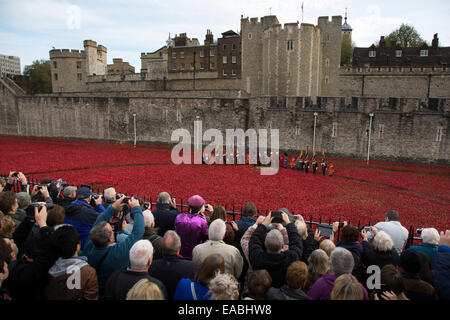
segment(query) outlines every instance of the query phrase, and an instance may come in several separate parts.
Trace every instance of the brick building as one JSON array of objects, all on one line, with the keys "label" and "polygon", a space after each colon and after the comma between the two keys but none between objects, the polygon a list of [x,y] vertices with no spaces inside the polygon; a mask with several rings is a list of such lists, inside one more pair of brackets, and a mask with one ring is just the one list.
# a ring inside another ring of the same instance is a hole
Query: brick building
[{"label": "brick building", "polygon": [[239,34],[231,30],[222,33],[222,38],[218,38],[218,56],[217,65],[218,77],[225,78],[235,77],[240,78],[241,76],[241,38]]},{"label": "brick building", "polygon": [[392,44],[391,46],[387,46],[383,35],[381,36],[378,48],[373,44],[368,48],[364,48],[358,47],[354,49],[352,64],[357,67],[376,67],[381,66],[404,67],[419,68],[423,67],[428,68],[439,67],[437,68],[447,67],[450,61],[450,47],[438,47],[438,34],[434,34],[431,47],[424,43],[421,47],[401,47],[400,44]]}]

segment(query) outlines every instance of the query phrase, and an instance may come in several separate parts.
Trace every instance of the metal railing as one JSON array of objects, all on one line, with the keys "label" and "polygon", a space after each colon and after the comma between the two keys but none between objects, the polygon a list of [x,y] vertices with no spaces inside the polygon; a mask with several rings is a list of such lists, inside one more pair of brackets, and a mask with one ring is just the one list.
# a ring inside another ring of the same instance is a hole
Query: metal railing
[{"label": "metal railing", "polygon": [[[331,217],[328,217],[328,221],[322,219],[322,216],[319,216],[319,221],[313,221],[312,215],[310,215],[308,220],[306,216],[304,219],[305,223],[312,229],[319,226],[326,227],[326,226],[331,227],[333,223]],[[417,232],[411,224],[410,224],[408,238],[404,247],[406,249],[414,244],[414,242],[422,241],[421,237],[416,237]],[[226,204],[222,205],[225,209],[227,216],[236,222],[236,216],[241,216],[243,211],[241,206],[240,211],[236,211],[235,205],[229,206]],[[146,197],[145,195],[142,197],[133,194],[128,196],[134,196],[138,197],[148,204],[150,209],[156,208],[157,202],[153,202],[151,197]],[[339,217],[338,219],[339,225],[335,240],[339,242],[342,228],[342,223],[340,222],[347,221],[348,226],[352,223],[351,219],[343,220]],[[29,190],[26,191],[31,194],[34,185],[40,184],[38,179],[30,176],[28,179]],[[188,206],[186,200],[183,205],[183,200],[181,199],[180,203],[176,205],[180,213],[184,213]],[[363,226],[372,226],[370,219],[367,224],[361,224],[361,220],[359,218],[357,224],[353,225],[360,230]],[[24,191],[17,185],[19,185],[16,180],[11,191],[17,192]],[[262,215],[267,216],[270,210],[261,210],[257,209],[257,216]],[[104,193],[100,188],[91,188],[92,192],[99,194]],[[0,179],[5,179],[6,181],[7,174],[0,174]],[[296,214],[293,210],[290,214],[294,215]],[[214,205],[221,205],[219,202]],[[81,188],[79,184],[76,188]]]}]

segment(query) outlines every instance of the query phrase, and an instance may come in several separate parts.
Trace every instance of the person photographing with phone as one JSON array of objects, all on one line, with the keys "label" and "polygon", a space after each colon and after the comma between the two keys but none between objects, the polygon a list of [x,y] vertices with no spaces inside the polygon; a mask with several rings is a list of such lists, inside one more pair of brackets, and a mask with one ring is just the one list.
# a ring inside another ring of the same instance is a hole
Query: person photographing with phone
[{"label": "person photographing with phone", "polygon": [[[286,284],[285,278],[287,269],[292,262],[300,260],[303,253],[303,245],[301,237],[299,235],[295,224],[290,221],[289,217],[285,212],[275,213],[275,217],[272,216],[272,211],[265,218],[263,222],[259,225],[253,233],[249,243],[249,260],[253,270],[266,269],[272,278],[272,286],[278,288]],[[286,225],[286,229],[288,234],[289,244],[289,249],[282,252],[283,242],[283,237],[281,233],[278,229],[269,230],[269,224],[278,222],[281,216],[281,221]]]}]

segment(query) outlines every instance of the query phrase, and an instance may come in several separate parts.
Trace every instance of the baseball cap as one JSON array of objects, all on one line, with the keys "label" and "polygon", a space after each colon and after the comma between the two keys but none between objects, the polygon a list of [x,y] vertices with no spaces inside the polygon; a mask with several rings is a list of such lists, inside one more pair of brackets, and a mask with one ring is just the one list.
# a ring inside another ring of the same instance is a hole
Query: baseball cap
[{"label": "baseball cap", "polygon": [[194,207],[200,207],[205,204],[205,201],[202,197],[198,195],[193,195],[195,196],[191,196],[188,200],[188,205]]},{"label": "baseball cap", "polygon": [[90,189],[86,187],[82,187],[78,189],[76,193],[77,197],[80,195],[84,197],[82,198],[88,198],[88,197],[93,195],[93,194],[90,190]]}]

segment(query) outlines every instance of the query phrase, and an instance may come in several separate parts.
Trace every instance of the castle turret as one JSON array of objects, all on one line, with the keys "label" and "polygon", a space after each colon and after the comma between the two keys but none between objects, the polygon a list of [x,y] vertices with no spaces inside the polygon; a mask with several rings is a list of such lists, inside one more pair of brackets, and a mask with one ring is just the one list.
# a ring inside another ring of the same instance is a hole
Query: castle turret
[{"label": "castle turret", "polygon": [[84,45],[86,57],[86,67],[87,75],[105,75],[107,68],[107,48],[101,45],[97,45],[96,41],[89,40],[85,40]]}]

